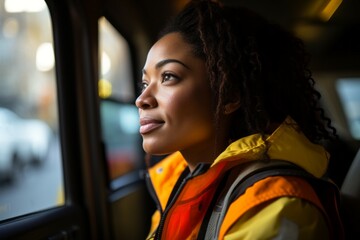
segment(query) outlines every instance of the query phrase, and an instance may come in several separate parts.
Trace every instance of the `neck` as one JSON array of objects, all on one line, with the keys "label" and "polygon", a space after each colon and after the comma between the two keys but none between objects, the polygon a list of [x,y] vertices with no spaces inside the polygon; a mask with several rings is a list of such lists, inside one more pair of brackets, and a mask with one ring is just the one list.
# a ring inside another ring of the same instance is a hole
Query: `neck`
[{"label": "neck", "polygon": [[213,163],[216,158],[220,153],[224,151],[227,146],[227,142],[223,141],[219,142],[215,142],[215,140],[213,140],[211,144],[201,144],[198,146],[194,146],[190,149],[181,150],[180,152],[186,161],[191,172],[193,172],[193,171],[199,163]]}]

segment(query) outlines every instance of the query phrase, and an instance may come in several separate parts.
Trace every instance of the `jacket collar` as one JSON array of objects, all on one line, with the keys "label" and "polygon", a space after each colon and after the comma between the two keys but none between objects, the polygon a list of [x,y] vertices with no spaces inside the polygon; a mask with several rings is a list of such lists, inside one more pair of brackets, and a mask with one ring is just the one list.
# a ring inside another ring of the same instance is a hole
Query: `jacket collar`
[{"label": "jacket collar", "polygon": [[329,155],[322,146],[310,142],[302,132],[298,130],[298,126],[294,120],[290,117],[287,117],[286,119],[271,135],[263,137],[259,134],[247,136],[236,141],[229,145],[226,150],[221,153],[215,160],[212,165],[213,166],[224,161],[241,161],[246,162],[254,160],[262,159],[266,153],[270,159],[285,160],[293,163],[303,168],[310,173],[317,177],[323,176],[327,170]]}]

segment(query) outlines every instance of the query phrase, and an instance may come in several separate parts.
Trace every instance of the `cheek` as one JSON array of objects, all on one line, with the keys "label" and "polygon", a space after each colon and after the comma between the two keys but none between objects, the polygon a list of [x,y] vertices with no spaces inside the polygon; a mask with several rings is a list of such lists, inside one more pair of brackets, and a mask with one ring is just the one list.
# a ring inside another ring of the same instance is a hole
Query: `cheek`
[{"label": "cheek", "polygon": [[169,117],[173,116],[174,117],[178,117],[183,115],[187,110],[187,109],[185,106],[190,102],[187,96],[189,95],[186,93],[182,94],[178,94],[174,93],[176,94],[168,94],[167,98],[166,109],[166,110],[169,115]]},{"label": "cheek", "polygon": [[166,89],[162,89],[158,92],[157,96],[157,100],[159,105],[159,109],[168,117],[179,115],[182,111],[183,110],[183,106],[187,104],[187,100],[189,93],[186,91],[181,90],[183,89],[174,89],[168,88]]},{"label": "cheek", "polygon": [[191,88],[184,91],[179,92],[167,95],[167,105],[166,107],[168,116],[171,121],[177,121],[178,124],[182,124],[185,128],[185,124],[188,127],[192,125],[196,126],[198,128],[204,127],[208,127],[212,122],[213,116],[213,112],[211,108],[211,97],[208,93],[203,91],[196,88]]}]

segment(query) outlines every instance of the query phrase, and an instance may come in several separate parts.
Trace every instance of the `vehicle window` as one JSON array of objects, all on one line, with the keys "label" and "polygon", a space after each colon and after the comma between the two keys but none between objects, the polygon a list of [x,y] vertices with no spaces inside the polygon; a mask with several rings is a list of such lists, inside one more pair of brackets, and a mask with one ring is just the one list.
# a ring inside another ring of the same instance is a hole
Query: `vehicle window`
[{"label": "vehicle window", "polygon": [[103,16],[99,21],[99,43],[100,70],[99,93],[100,97],[105,98],[109,98],[109,97],[125,102],[129,102],[134,101],[135,95],[132,72],[130,52],[127,42],[111,24]]},{"label": "vehicle window", "polygon": [[142,166],[140,138],[139,132],[138,111],[134,104],[135,94],[133,80],[129,47],[125,39],[119,33],[105,18],[101,18],[99,22],[99,46],[100,66],[99,93],[101,100],[101,112],[102,134],[109,173],[110,180],[114,180],[120,177],[132,172]]},{"label": "vehicle window", "polygon": [[52,33],[49,10],[43,0],[26,0],[21,1],[7,0],[0,0],[0,149],[0,221],[19,216],[63,205],[64,203],[62,165],[59,138],[59,125],[58,118],[54,59]]},{"label": "vehicle window", "polygon": [[360,88],[360,78],[342,78],[337,80],[336,88],[340,97],[340,98],[349,127],[351,133],[354,139],[360,140],[360,94],[359,96]]}]

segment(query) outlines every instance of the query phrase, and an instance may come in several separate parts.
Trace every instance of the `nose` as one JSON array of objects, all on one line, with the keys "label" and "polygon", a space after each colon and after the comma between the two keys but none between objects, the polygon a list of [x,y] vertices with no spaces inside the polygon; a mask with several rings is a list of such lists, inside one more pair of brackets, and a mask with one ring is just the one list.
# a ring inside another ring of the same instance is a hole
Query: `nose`
[{"label": "nose", "polygon": [[146,88],[139,96],[136,100],[135,103],[135,104],[138,108],[143,110],[153,108],[157,106],[157,103],[156,99],[150,90],[150,88]]}]

